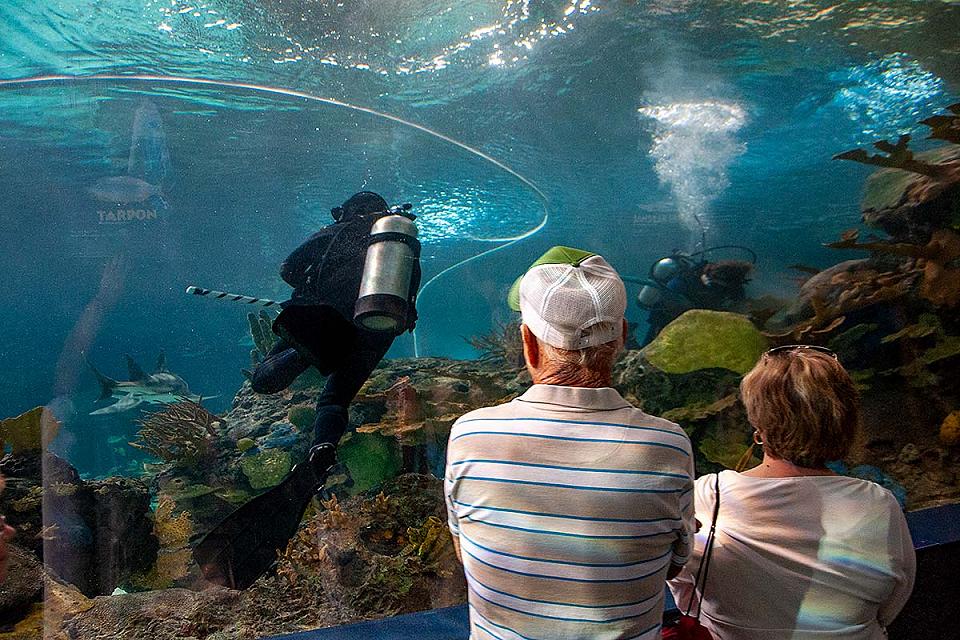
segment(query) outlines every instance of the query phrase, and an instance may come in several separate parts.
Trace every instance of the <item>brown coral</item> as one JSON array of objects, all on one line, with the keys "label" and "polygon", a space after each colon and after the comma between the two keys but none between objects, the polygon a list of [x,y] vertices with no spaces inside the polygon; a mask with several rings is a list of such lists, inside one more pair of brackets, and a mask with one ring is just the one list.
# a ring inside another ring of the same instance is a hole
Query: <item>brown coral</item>
[{"label": "brown coral", "polygon": [[159,411],[149,414],[137,422],[141,427],[139,433],[140,441],[128,443],[133,447],[143,450],[164,461],[193,465],[212,452],[214,444],[219,437],[220,419],[198,403],[186,398],[174,404],[168,405]]},{"label": "brown coral", "polygon": [[[960,267],[956,263],[960,255],[960,235],[949,229],[941,229],[934,232],[929,242],[922,246],[909,243],[895,243],[879,241],[859,242],[859,231],[852,229],[843,233],[840,240],[824,245],[831,248],[865,250],[877,253],[901,256],[914,259],[903,263],[898,270],[879,274],[874,271],[864,270],[855,288],[844,291],[838,300],[837,305],[851,309],[896,298],[906,293],[914,283],[912,278],[917,272],[921,273],[920,296],[938,306],[954,307],[960,302]],[[830,284],[840,284],[844,274],[836,274]]]},{"label": "brown coral", "polygon": [[941,425],[939,435],[940,442],[947,446],[954,446],[960,444],[960,410],[952,412],[946,417]]},{"label": "brown coral", "polygon": [[419,401],[417,390],[412,384],[409,376],[403,376],[385,392],[388,416],[398,422],[401,427],[423,421],[423,412]]},{"label": "brown coral", "polygon": [[505,324],[498,324],[492,331],[487,334],[465,338],[466,342],[472,347],[479,352],[481,361],[501,361],[511,368],[522,368],[524,364],[523,353],[519,322],[513,321]]},{"label": "brown coral", "polygon": [[924,249],[925,258],[923,262],[923,279],[920,291],[922,297],[938,306],[955,307],[960,301],[960,265],[955,264],[960,256],[960,235],[951,230],[943,229],[934,233],[929,243]]}]

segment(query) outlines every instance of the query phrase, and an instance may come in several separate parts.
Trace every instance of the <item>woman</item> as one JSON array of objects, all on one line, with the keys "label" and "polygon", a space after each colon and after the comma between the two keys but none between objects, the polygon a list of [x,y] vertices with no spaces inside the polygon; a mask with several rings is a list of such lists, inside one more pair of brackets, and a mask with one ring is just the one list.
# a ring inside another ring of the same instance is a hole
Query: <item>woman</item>
[{"label": "woman", "polygon": [[719,640],[800,640],[824,638],[851,640],[886,639],[885,628],[904,606],[913,586],[915,563],[913,544],[902,512],[892,493],[873,483],[832,473],[825,465],[848,454],[856,434],[859,409],[855,386],[833,353],[823,348],[792,345],[769,350],[741,383],[741,394],[756,442],[763,447],[763,463],[745,472],[726,471],[702,477],[696,482],[695,506],[702,529],[697,535],[697,548],[687,567],[669,586],[683,611],[693,595],[694,612],[701,593],[693,588],[715,502],[715,484],[719,481],[720,503],[715,540],[703,593],[701,622]]}]

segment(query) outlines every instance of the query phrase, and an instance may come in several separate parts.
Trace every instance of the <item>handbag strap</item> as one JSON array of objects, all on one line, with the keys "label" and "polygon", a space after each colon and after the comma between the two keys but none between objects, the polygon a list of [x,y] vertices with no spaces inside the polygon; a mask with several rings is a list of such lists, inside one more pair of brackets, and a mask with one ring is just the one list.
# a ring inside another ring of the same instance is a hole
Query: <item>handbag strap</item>
[{"label": "handbag strap", "polygon": [[694,598],[698,588],[700,591],[700,597],[698,603],[696,617],[699,620],[705,589],[706,582],[715,539],[716,527],[720,503],[720,490],[719,473],[717,473],[715,487],[715,502],[713,510],[710,530],[705,545],[702,559],[696,575],[694,586],[687,604],[685,615],[689,616],[692,608]]}]

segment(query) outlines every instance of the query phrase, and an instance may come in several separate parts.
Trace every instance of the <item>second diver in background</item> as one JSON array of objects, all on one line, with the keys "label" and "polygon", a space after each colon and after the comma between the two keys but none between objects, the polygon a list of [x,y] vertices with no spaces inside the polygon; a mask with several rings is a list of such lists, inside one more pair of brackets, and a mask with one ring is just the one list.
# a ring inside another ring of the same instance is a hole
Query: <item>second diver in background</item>
[{"label": "second diver in background", "polygon": [[207,579],[240,589],[250,585],[271,566],[294,533],[311,498],[322,488],[329,468],[335,463],[336,446],[348,427],[348,406],[398,335],[414,329],[417,318],[415,304],[421,278],[418,243],[409,204],[391,208],[380,195],[367,191],[355,194],[331,212],[335,222],[315,233],[289,255],[280,268],[280,275],[294,290],[272,328],[280,339],[251,374],[251,386],[257,393],[276,393],[286,388],[312,365],[328,378],[317,400],[311,451],[307,459],[296,466],[280,484],[240,507],[204,537],[194,550],[194,557]]},{"label": "second diver in background", "polygon": [[729,310],[745,299],[745,287],[753,270],[753,261],[733,260],[708,261],[703,258],[704,252],[689,255],[675,251],[672,255],[662,258],[652,265],[649,276],[637,297],[637,304],[649,311],[648,321],[649,329],[641,345],[646,345],[654,339],[666,325],[686,311],[694,309]]}]

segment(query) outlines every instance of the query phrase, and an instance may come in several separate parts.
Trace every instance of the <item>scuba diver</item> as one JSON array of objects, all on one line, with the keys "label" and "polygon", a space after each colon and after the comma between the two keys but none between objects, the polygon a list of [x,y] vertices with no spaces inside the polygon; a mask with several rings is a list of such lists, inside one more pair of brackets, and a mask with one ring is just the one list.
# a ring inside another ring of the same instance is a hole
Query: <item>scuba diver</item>
[{"label": "scuba diver", "polygon": [[240,507],[208,533],[194,549],[194,557],[206,578],[235,588],[246,588],[269,568],[294,534],[311,499],[321,489],[335,460],[336,447],[348,426],[348,406],[398,335],[414,329],[417,318],[415,304],[421,278],[419,243],[410,204],[392,207],[376,192],[358,192],[331,211],[334,222],[315,233],[290,254],[281,266],[280,275],[294,290],[273,324],[273,331],[280,339],[249,377],[255,392],[269,394],[283,390],[311,366],[328,377],[317,400],[312,443],[307,459],[296,465],[281,483]]},{"label": "scuba diver", "polygon": [[[638,305],[649,311],[648,322],[650,327],[640,346],[650,343],[666,325],[686,311],[692,309],[728,310],[745,298],[745,286],[749,281],[756,259],[755,253],[745,247],[730,245],[723,245],[688,254],[676,251],[669,256],[660,259],[652,265],[647,279],[623,278],[643,285],[637,297]],[[722,260],[713,262],[706,260],[705,256],[712,251],[728,248],[740,249],[750,254],[751,260]]]}]

